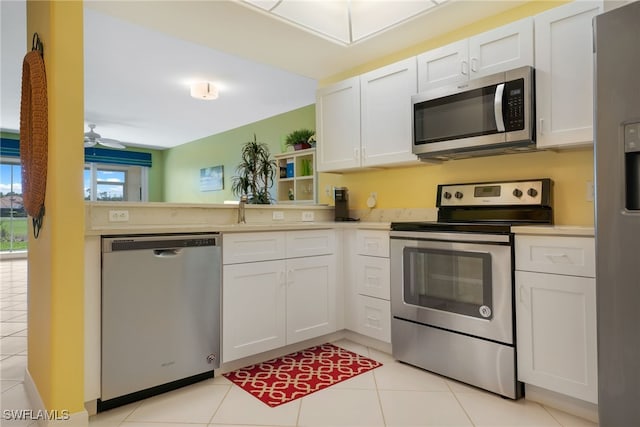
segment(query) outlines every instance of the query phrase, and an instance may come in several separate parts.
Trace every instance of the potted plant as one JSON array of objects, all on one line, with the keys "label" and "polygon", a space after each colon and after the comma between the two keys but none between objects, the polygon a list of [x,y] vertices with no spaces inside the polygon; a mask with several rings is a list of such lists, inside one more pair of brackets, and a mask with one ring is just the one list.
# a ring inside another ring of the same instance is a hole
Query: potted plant
[{"label": "potted plant", "polygon": [[301,129],[291,132],[286,138],[286,145],[294,147],[295,151],[309,148],[313,147],[311,143],[315,141],[315,132],[311,130],[307,129]]},{"label": "potted plant", "polygon": [[244,144],[241,151],[241,161],[236,170],[237,175],[232,178],[232,191],[237,197],[247,196],[247,202],[251,204],[270,204],[271,200],[269,189],[273,186],[275,173],[277,167],[275,160],[272,159],[269,148],[265,143],[258,142],[254,133],[254,140]]}]

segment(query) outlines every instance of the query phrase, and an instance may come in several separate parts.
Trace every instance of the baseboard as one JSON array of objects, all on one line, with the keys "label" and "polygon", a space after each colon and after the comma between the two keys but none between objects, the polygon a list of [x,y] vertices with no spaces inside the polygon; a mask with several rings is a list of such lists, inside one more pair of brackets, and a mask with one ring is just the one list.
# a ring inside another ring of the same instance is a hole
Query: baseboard
[{"label": "baseboard", "polygon": [[[89,420],[88,412],[85,410],[74,413],[68,413],[64,411],[53,411],[47,410],[39,393],[36,385],[28,370],[29,369],[25,369],[24,386],[31,405],[32,414],[37,420],[37,425],[41,427],[84,427],[88,426]],[[46,419],[48,415],[59,419]]]},{"label": "baseboard", "polygon": [[290,353],[303,350],[309,347],[335,341],[344,338],[344,331],[339,331],[297,343],[292,344],[272,350],[243,358],[222,363],[219,369],[215,371],[215,376],[217,376],[251,365],[259,363],[286,355]]},{"label": "baseboard", "polygon": [[525,399],[537,402],[549,407],[586,419],[598,424],[598,405],[578,399],[549,390],[527,384],[525,384]]},{"label": "baseboard", "polygon": [[253,364],[259,363],[286,355],[290,353],[302,350],[311,346],[337,341],[341,339],[348,339],[358,344],[373,348],[379,351],[386,353],[391,354],[391,344],[348,330],[344,329],[335,332],[308,340],[254,355],[244,358],[223,363],[219,369],[215,371],[215,377]]},{"label": "baseboard", "polygon": [[366,346],[387,354],[391,355],[392,353],[391,343],[388,343],[350,330],[344,330],[345,338],[358,344]]}]

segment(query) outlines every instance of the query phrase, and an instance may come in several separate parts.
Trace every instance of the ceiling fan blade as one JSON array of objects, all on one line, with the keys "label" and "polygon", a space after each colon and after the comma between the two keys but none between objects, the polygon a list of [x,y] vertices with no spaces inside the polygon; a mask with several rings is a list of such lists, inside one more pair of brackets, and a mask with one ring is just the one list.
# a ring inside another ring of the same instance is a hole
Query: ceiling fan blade
[{"label": "ceiling fan blade", "polygon": [[96,145],[96,141],[93,141],[85,138],[84,143],[84,147],[94,147]]},{"label": "ceiling fan blade", "polygon": [[127,147],[119,141],[112,139],[105,138],[101,138],[98,142],[99,144],[110,148],[119,149],[124,149]]}]

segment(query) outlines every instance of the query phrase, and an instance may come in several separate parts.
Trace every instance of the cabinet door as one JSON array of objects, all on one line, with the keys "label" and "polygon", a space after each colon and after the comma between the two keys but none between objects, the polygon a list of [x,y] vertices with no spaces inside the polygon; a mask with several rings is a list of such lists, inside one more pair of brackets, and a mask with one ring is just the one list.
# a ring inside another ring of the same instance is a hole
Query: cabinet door
[{"label": "cabinet door", "polygon": [[333,85],[319,89],[316,97],[317,169],[322,172],[355,168],[360,166],[360,88],[359,77],[354,77]]},{"label": "cabinet door", "polygon": [[426,52],[417,56],[418,66],[418,91],[422,92],[430,89],[439,86],[467,81],[469,77],[468,48],[468,38],[460,41]]},{"label": "cabinet door", "polygon": [[533,66],[534,62],[533,33],[533,18],[527,18],[478,35],[469,39],[469,56],[470,78],[474,78],[488,75],[524,66]]},{"label": "cabinet door", "polygon": [[321,256],[293,259],[287,260],[287,302],[286,306],[287,320],[287,344],[293,343],[330,333],[335,331],[336,317],[335,309],[336,305],[336,263],[334,255]]},{"label": "cabinet door", "polygon": [[602,11],[602,2],[578,1],[552,9],[535,17],[536,108],[538,121],[537,144],[539,148],[562,147],[591,144],[593,140],[593,59],[592,36],[592,18]]},{"label": "cabinet door", "polygon": [[285,345],[285,303],[286,299],[285,276],[285,260],[279,260],[246,264],[224,265],[223,270],[223,362],[234,360],[283,346]]},{"label": "cabinet door", "polygon": [[518,379],[523,382],[597,404],[597,364],[596,331],[595,279],[579,277],[516,271],[517,305],[516,317],[517,331]]},{"label": "cabinet door", "polygon": [[408,59],[373,71],[362,75],[360,79],[361,89],[361,108],[362,166],[374,166],[405,163],[418,161],[416,156],[412,152],[412,107],[409,98],[417,92],[417,74],[416,59],[413,57]]}]

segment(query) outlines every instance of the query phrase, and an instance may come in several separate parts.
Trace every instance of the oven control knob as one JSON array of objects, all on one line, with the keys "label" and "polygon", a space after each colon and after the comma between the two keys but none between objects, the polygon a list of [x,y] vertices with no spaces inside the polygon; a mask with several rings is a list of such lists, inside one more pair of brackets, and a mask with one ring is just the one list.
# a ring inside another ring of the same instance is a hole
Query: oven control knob
[{"label": "oven control knob", "polygon": [[455,198],[460,199],[464,198],[463,197],[463,193],[458,191],[458,192],[455,193]]},{"label": "oven control knob", "polygon": [[522,197],[523,193],[520,189],[514,189],[513,192],[513,196],[517,197],[518,198]]},{"label": "oven control knob", "polygon": [[527,194],[532,197],[536,197],[538,195],[538,191],[536,189],[532,188],[530,188],[529,190],[528,188]]},{"label": "oven control knob", "polygon": [[448,192],[444,192],[443,197],[448,200],[449,198],[450,200],[452,196],[451,193]]}]

